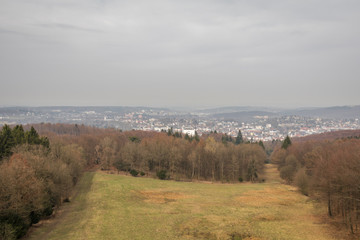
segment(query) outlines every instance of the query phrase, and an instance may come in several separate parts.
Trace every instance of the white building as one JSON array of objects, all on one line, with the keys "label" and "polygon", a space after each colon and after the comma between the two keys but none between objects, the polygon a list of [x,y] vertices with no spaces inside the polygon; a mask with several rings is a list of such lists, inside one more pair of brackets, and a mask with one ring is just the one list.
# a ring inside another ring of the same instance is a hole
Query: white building
[{"label": "white building", "polygon": [[195,136],[195,129],[189,128],[184,128],[183,127],[182,132],[184,135],[187,134],[190,136]]}]

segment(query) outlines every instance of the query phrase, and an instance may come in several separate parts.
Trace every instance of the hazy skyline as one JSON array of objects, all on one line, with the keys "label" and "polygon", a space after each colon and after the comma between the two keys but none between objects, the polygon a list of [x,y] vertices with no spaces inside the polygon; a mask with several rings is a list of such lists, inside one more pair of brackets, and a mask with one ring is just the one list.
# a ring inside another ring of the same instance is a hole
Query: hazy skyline
[{"label": "hazy skyline", "polygon": [[174,106],[194,107],[247,105],[258,106],[291,107],[350,105],[360,105],[360,29],[357,25],[360,21],[360,2],[355,0],[271,1],[222,1],[218,0],[150,1],[81,0],[73,1],[41,0],[0,0],[0,105],[14,105],[41,106],[51,105],[94,106],[108,105],[169,107]]}]

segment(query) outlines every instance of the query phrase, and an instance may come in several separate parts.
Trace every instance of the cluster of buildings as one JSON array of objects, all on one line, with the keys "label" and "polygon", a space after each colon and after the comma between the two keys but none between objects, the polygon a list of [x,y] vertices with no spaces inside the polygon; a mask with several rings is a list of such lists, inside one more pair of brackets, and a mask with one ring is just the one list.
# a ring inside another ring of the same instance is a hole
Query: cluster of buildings
[{"label": "cluster of buildings", "polygon": [[193,136],[195,132],[199,135],[213,132],[224,133],[235,138],[240,130],[243,136],[250,141],[269,141],[278,139],[282,140],[288,135],[291,137],[298,137],[332,131],[350,129],[360,129],[360,119],[340,120],[314,118],[295,116],[255,116],[250,120],[245,121],[237,120],[226,120],[215,117],[211,114],[184,112],[179,112],[161,109],[143,108],[122,108],[100,107],[95,108],[77,107],[70,107],[52,108],[49,107],[45,108],[20,108],[0,109],[0,126],[6,124],[12,125],[17,124],[39,123],[43,122],[50,123],[59,123],[82,124],[104,128],[115,128],[124,130],[167,131],[171,128],[173,132],[179,132]]}]

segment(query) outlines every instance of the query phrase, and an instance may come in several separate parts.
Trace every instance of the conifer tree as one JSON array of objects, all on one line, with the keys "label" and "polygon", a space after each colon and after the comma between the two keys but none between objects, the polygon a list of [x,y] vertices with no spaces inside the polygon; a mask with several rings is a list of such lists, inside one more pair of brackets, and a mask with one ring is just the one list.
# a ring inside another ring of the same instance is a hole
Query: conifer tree
[{"label": "conifer tree", "polygon": [[238,134],[236,138],[235,144],[237,145],[243,143],[243,139],[241,131],[239,129]]},{"label": "conifer tree", "polygon": [[265,150],[265,147],[262,141],[260,140],[258,144]]},{"label": "conifer tree", "polygon": [[282,148],[286,150],[292,143],[289,136],[287,134],[287,136],[284,140],[282,146]]},{"label": "conifer tree", "polygon": [[198,143],[200,140],[199,136],[196,130],[195,133],[195,139]]},{"label": "conifer tree", "polygon": [[7,157],[11,155],[11,149],[15,146],[15,142],[13,137],[11,128],[7,125],[5,124],[3,127],[1,132],[0,133],[0,159],[4,158],[2,157]]},{"label": "conifer tree", "polygon": [[30,144],[40,144],[40,141],[39,136],[35,129],[33,128],[35,127],[31,127],[30,131],[26,132],[25,136],[26,140],[27,143]]},{"label": "conifer tree", "polygon": [[25,133],[22,125],[16,125],[12,131],[13,139],[14,137],[14,142],[16,145],[25,143]]}]

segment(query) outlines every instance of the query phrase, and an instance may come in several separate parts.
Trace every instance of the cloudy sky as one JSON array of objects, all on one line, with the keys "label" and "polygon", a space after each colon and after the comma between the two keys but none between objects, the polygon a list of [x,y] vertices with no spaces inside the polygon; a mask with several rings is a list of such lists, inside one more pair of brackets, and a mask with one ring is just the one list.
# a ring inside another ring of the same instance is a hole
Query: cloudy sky
[{"label": "cloudy sky", "polygon": [[353,105],[360,105],[360,0],[354,0],[194,0],[140,1],[100,0],[0,0],[0,106],[19,105],[33,106],[56,105],[75,105],[180,106],[190,107],[240,105],[287,107]]}]

